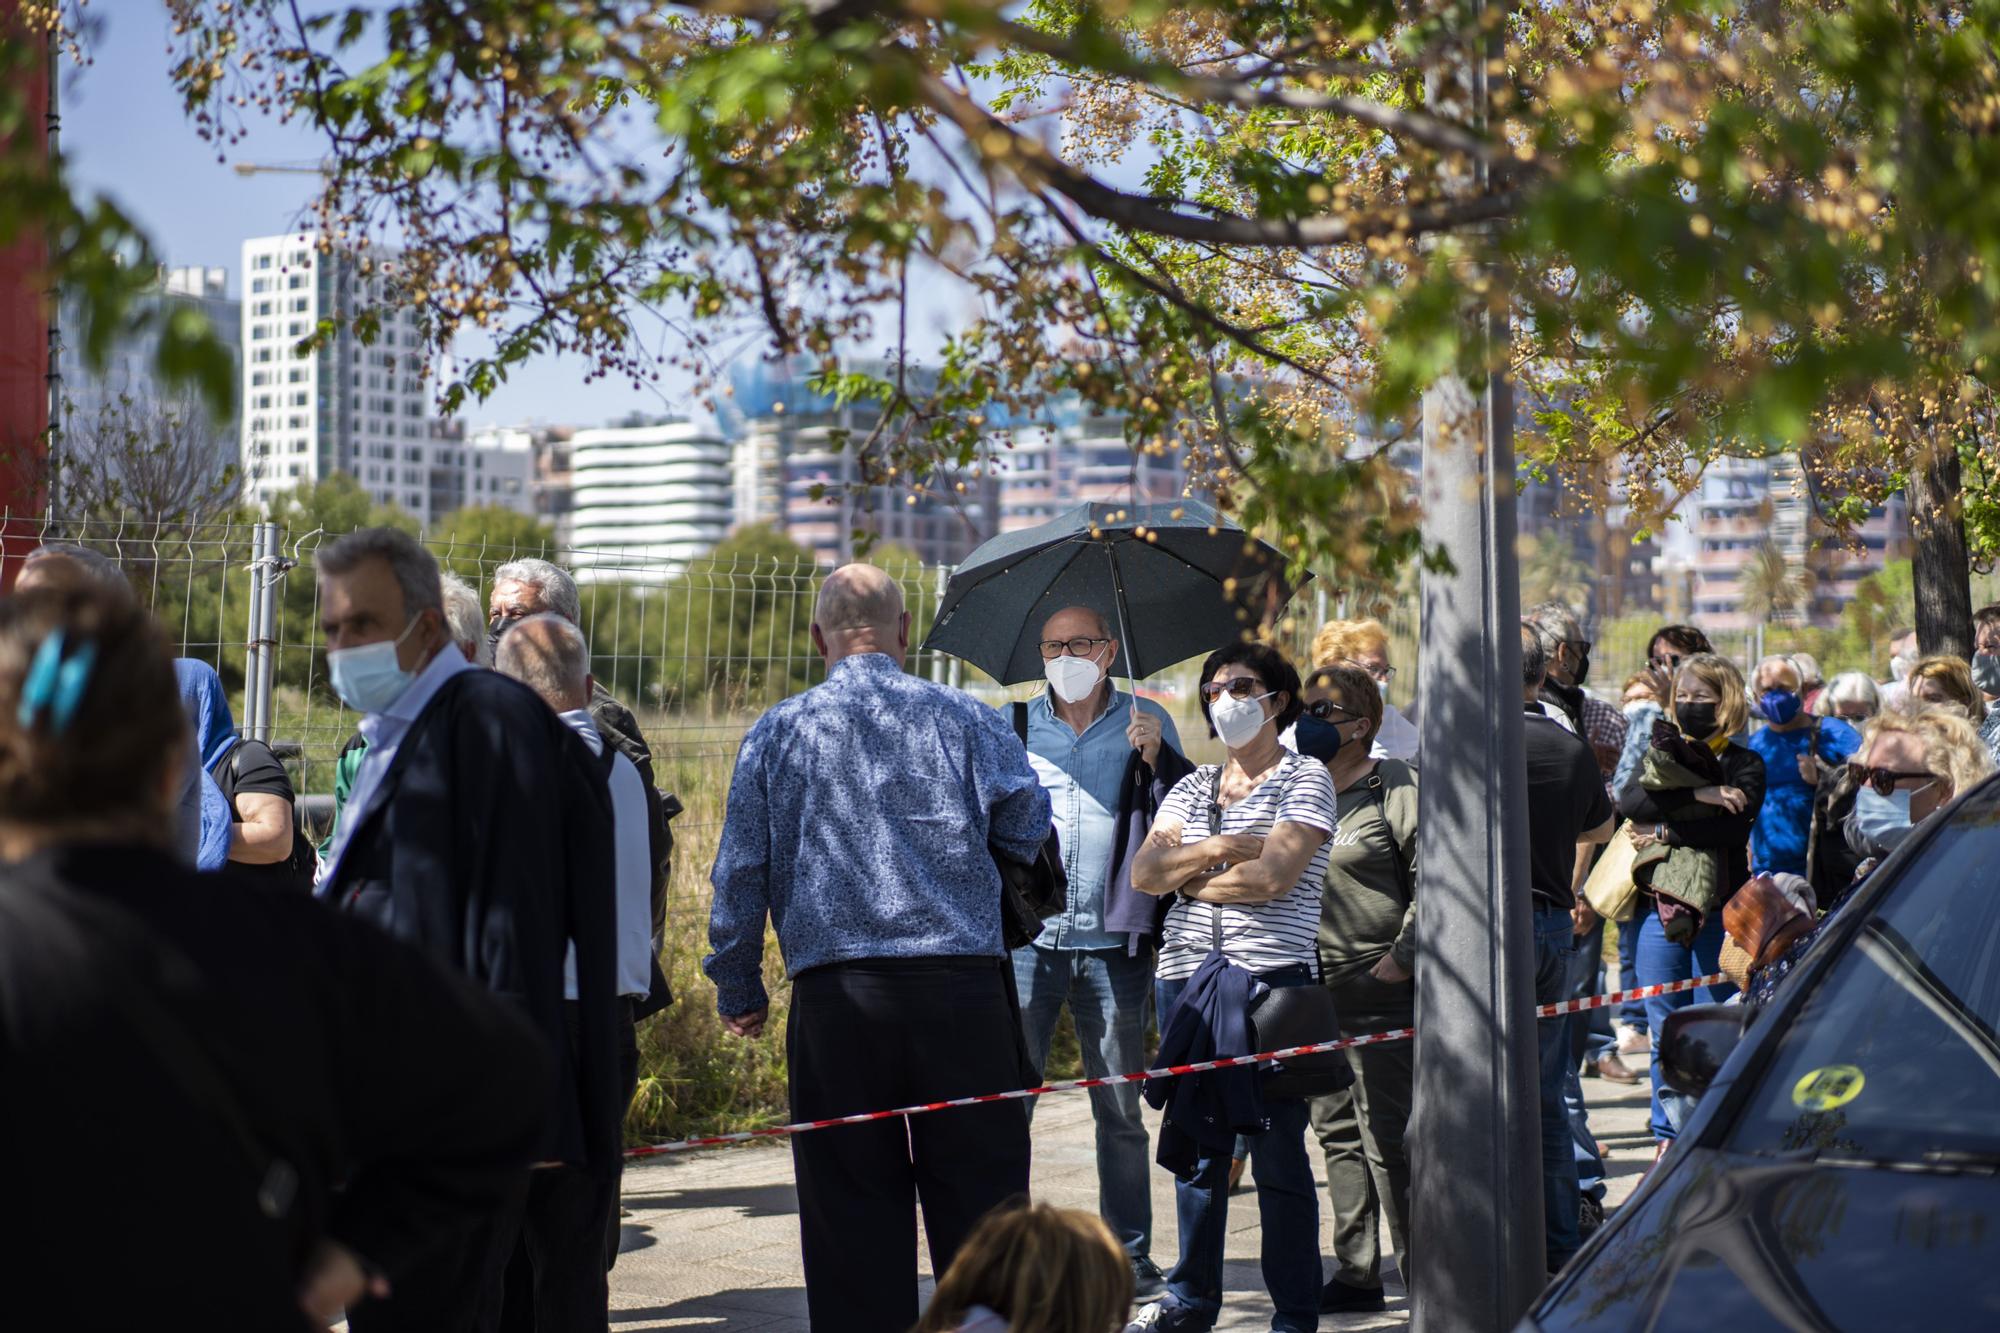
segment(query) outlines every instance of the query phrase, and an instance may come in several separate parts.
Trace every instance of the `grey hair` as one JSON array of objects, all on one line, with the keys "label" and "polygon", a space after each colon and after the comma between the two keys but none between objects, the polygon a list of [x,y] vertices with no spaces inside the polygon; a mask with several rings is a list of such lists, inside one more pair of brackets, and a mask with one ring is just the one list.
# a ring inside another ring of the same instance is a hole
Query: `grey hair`
[{"label": "grey hair", "polygon": [[1584,637],[1581,620],[1568,605],[1560,601],[1550,600],[1535,605],[1524,613],[1523,619],[1532,624],[1545,635],[1559,642],[1581,642]]},{"label": "grey hair", "polygon": [[1521,623],[1522,641],[1522,680],[1524,686],[1534,686],[1541,683],[1547,675],[1549,661],[1553,654],[1552,635],[1534,620],[1523,619]]},{"label": "grey hair", "polygon": [[1751,684],[1755,685],[1767,667],[1781,666],[1787,669],[1799,679],[1801,688],[1804,689],[1804,674],[1792,655],[1783,654],[1768,655],[1758,662],[1750,677]]},{"label": "grey hair", "polygon": [[452,639],[471,661],[480,666],[491,666],[491,648],[486,636],[484,612],[477,592],[463,580],[447,571],[440,578],[445,617]]},{"label": "grey hair", "polygon": [[1812,654],[1804,652],[1794,652],[1790,657],[1801,678],[1802,686],[1809,687],[1815,684],[1823,684],[1824,680],[1821,668],[1817,660]]},{"label": "grey hair", "polygon": [[1836,676],[1824,689],[1815,701],[1815,712],[1822,716],[1835,716],[1839,705],[1858,703],[1865,704],[1871,717],[1881,711],[1880,691],[1873,679],[1863,672],[1847,672]]},{"label": "grey hair", "polygon": [[343,576],[354,571],[365,559],[381,559],[389,565],[402,594],[406,622],[426,610],[437,612],[442,619],[444,611],[440,569],[434,557],[412,535],[393,528],[379,527],[355,530],[320,548],[315,555],[315,566],[320,575]]},{"label": "grey hair", "polygon": [[[590,673],[590,653],[581,630],[571,621],[550,611],[523,618],[511,626],[496,648],[496,667],[500,672],[529,686],[553,707],[561,708],[561,701],[583,696]],[[547,627],[548,636],[522,630],[537,625]]]},{"label": "grey hair", "polygon": [[499,566],[493,573],[493,582],[519,582],[537,589],[547,609],[574,624],[581,624],[581,602],[576,583],[567,571],[549,561],[537,558],[522,558]]},{"label": "grey hair", "polygon": [[117,563],[99,551],[78,544],[61,542],[44,544],[28,554],[23,562],[23,569],[43,559],[60,558],[73,562],[90,581],[101,586],[123,592],[130,591],[130,585],[124,573]]}]

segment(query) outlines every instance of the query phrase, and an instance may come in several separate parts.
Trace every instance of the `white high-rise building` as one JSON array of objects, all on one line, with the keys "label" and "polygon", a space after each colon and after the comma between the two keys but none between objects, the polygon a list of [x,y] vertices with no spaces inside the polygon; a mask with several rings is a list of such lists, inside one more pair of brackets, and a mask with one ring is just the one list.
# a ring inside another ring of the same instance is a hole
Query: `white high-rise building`
[{"label": "white high-rise building", "polygon": [[[353,476],[376,501],[393,504],[427,523],[434,519],[432,461],[438,447],[431,439],[432,398],[423,376],[421,343],[414,313],[402,306],[380,304],[385,290],[380,272],[366,273],[355,254],[322,254],[311,232],[248,239],[243,243],[241,449],[246,498],[258,503],[340,472]],[[334,319],[340,327],[327,346],[300,355],[295,347],[323,319]],[[380,330],[366,346],[349,324],[361,308],[381,309]],[[374,254],[373,264],[394,264],[393,254]]]},{"label": "white high-rise building", "polygon": [[570,532],[579,577],[607,580],[656,576],[663,566],[680,566],[712,550],[727,534],[731,519],[731,449],[717,432],[685,421],[578,430],[571,440],[573,505]]},{"label": "white high-rise building", "polygon": [[532,517],[537,511],[534,489],[536,466],[536,439],[529,429],[491,425],[467,429],[454,457],[442,449],[436,462],[440,468],[454,467],[462,486],[457,495],[457,505],[503,507]]}]

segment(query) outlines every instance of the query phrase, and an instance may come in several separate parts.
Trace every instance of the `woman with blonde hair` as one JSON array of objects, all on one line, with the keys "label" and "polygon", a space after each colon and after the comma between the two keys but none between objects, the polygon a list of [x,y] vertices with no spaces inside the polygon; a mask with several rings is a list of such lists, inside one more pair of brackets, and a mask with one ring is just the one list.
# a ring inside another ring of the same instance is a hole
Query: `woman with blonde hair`
[{"label": "woman with blonde hair", "polygon": [[1984,720],[1985,712],[1982,699],[1973,682],[1970,665],[1964,659],[1949,655],[1933,655],[1920,660],[1911,670],[1906,682],[1910,701],[1930,706],[1954,711],[1976,726]]},{"label": "woman with blonde hair", "polygon": [[[1765,763],[1754,751],[1729,739],[1748,728],[1749,710],[1743,679],[1728,658],[1702,652],[1681,661],[1674,675],[1672,713],[1679,735],[1657,737],[1619,801],[1621,814],[1632,821],[1632,841],[1639,853],[1643,916],[1635,922],[1637,979],[1642,987],[1717,973],[1724,938],[1722,905],[1749,877],[1749,839],[1764,799]],[[1691,1003],[1725,1000],[1733,989],[1726,986],[1674,993],[1644,1001],[1653,1050],[1651,1126],[1662,1154],[1678,1133],[1692,1102],[1665,1088],[1658,1054],[1660,1035],[1667,1013]]]},{"label": "woman with blonde hair", "polygon": [[1368,619],[1328,621],[1316,634],[1310,649],[1313,670],[1336,666],[1354,667],[1366,673],[1376,684],[1384,699],[1382,722],[1371,743],[1371,757],[1378,759],[1416,760],[1420,732],[1387,698],[1389,686],[1398,671],[1389,658],[1387,632],[1378,620]]},{"label": "woman with blonde hair", "polygon": [[1126,1254],[1104,1222],[1094,1214],[1037,1204],[997,1209],[976,1226],[937,1285],[933,1299],[913,1333],[1119,1333],[1128,1318],[1134,1290],[1133,1273]]}]

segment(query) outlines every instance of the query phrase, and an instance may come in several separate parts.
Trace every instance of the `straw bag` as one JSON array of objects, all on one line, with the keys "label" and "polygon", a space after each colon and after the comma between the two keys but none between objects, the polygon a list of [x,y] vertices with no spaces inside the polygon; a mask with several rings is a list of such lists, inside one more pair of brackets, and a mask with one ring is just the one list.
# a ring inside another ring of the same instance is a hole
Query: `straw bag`
[{"label": "straw bag", "polygon": [[1629,821],[1618,829],[1598,860],[1583,888],[1583,898],[1598,915],[1614,922],[1626,922],[1633,916],[1640,895],[1633,875],[1636,850],[1632,841],[1632,826]]}]

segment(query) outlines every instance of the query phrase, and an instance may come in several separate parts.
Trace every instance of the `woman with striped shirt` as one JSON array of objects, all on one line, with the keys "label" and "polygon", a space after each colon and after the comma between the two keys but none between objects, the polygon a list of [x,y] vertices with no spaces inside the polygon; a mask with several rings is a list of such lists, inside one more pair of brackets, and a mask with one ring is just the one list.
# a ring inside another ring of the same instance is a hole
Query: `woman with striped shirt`
[{"label": "woman with striped shirt", "polygon": [[[1277,738],[1302,712],[1298,673],[1279,651],[1264,645],[1239,642],[1212,654],[1202,669],[1201,706],[1211,728],[1230,751],[1226,764],[1204,766],[1180,782],[1163,802],[1147,845],[1134,862],[1132,884],[1143,892],[1177,896],[1166,918],[1156,975],[1158,1007],[1164,1019],[1217,940],[1226,959],[1273,987],[1316,984],[1314,967],[1329,836],[1336,824],[1334,791],[1324,765],[1284,749]],[[1321,1286],[1316,1192],[1305,1144],[1308,1102],[1289,1100],[1266,1103],[1271,1127],[1250,1141],[1264,1240],[1262,1269],[1275,1307],[1272,1329],[1285,1333],[1316,1330]],[[1181,1252],[1162,1303],[1145,1311],[1134,1328],[1176,1332],[1213,1328],[1221,1309],[1229,1153],[1201,1157],[1191,1179],[1175,1181]]]}]

